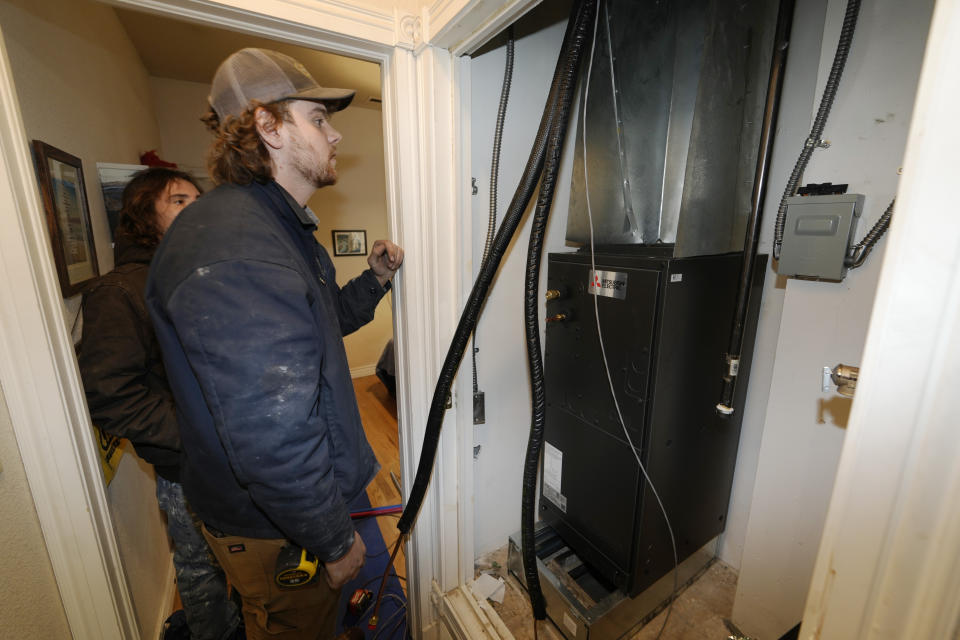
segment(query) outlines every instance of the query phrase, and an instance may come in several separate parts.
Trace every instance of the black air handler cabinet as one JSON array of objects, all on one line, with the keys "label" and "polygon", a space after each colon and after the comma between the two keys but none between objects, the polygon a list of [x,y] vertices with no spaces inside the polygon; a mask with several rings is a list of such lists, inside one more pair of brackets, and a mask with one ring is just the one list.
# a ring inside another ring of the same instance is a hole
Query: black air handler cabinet
[{"label": "black air handler cabinet", "polygon": [[[755,269],[734,413],[726,419],[714,412],[721,395],[723,359],[731,332],[742,253],[684,258],[669,257],[669,249],[635,247],[595,255],[596,271],[612,272],[611,281],[626,275],[623,298],[597,296],[600,322],[614,387],[626,427],[672,521],[680,562],[723,531],[731,488],[756,327],[766,256],[760,256]],[[547,322],[545,345],[546,431],[540,502],[541,515],[582,560],[632,598],[673,569],[671,544],[662,513],[635,460],[618,419],[601,358],[590,286],[590,256],[583,253],[549,255],[548,288],[560,291],[559,297],[546,302],[547,318],[565,317]]]}]

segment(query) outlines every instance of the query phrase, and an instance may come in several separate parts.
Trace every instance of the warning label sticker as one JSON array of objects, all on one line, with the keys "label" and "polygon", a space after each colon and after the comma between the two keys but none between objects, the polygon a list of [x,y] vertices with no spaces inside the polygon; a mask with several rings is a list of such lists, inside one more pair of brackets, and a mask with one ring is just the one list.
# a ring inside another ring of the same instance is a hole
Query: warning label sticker
[{"label": "warning label sticker", "polygon": [[566,499],[562,492],[561,484],[563,460],[563,452],[549,443],[545,442],[544,454],[543,477],[543,495],[564,512],[566,512]]}]

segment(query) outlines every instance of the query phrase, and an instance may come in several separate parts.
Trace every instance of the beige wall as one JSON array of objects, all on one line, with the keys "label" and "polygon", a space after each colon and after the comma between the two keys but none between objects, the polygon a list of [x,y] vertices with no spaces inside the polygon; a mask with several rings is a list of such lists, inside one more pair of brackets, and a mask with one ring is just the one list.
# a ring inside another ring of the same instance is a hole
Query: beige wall
[{"label": "beige wall", "polygon": [[[81,158],[101,273],[113,267],[112,251],[95,162],[135,163],[141,151],[158,146],[159,139],[147,74],[111,7],[86,0],[10,0],[0,4],[0,18],[28,139],[39,139]],[[107,493],[142,633],[153,635],[170,591],[170,555],[161,515],[155,501],[153,472],[128,454]],[[59,598],[55,591],[29,597],[32,609],[31,623],[21,628],[34,628],[40,618],[44,625],[64,620]],[[0,579],[0,591],[21,590],[23,582],[50,573],[46,562],[44,571],[3,570]],[[4,495],[4,527],[13,527],[33,511],[21,507],[8,511],[15,497]],[[46,559],[36,526],[20,531],[21,544],[34,546],[29,557]],[[0,486],[0,492],[16,494],[16,501],[31,503],[25,484]],[[22,465],[13,446],[3,447],[4,467],[18,468]],[[71,324],[80,302],[77,297],[65,304],[65,321]],[[10,551],[15,547],[4,546],[4,561],[29,554]],[[63,633],[35,636],[49,638],[63,637]],[[24,637],[22,633],[10,635],[0,633],[1,637]]]},{"label": "beige wall", "polygon": [[44,542],[2,390],[0,388],[0,464],[4,468],[0,472],[0,547],[3,551],[0,555],[0,638],[17,638],[21,640],[49,640],[71,637]]},{"label": "beige wall", "polygon": [[[368,254],[375,240],[389,238],[388,226],[381,111],[357,108],[348,109],[334,115],[332,123],[344,135],[337,154],[338,182],[336,186],[319,190],[308,204],[320,220],[317,237],[333,258],[338,282],[343,283],[361,273],[369,267],[365,257],[333,257],[332,229],[366,230]],[[370,375],[387,341],[392,337],[392,294],[388,294],[378,307],[374,321],[344,339],[351,370],[366,375]]]},{"label": "beige wall", "polygon": [[162,151],[161,156],[164,160],[177,163],[179,168],[188,172],[206,175],[206,158],[211,136],[200,119],[208,109],[207,97],[209,90],[208,84],[183,81],[151,76],[149,82],[152,94],[153,105],[159,127]]},{"label": "beige wall", "polygon": [[[387,207],[381,111],[372,109],[350,108],[334,115],[333,124],[344,136],[338,152],[339,181],[335,187],[320,189],[308,203],[321,221],[316,236],[332,256],[331,229],[363,229],[367,231],[368,251],[375,240],[388,237]],[[153,91],[162,144],[162,157],[186,169],[204,166],[210,135],[198,118],[205,112],[209,85],[183,81],[152,77],[149,82]],[[349,363],[354,374],[371,375],[383,348],[392,335],[391,299],[389,294],[378,307],[375,318],[371,323],[345,339]],[[339,282],[343,283],[367,268],[366,258],[358,257],[333,257]]]}]

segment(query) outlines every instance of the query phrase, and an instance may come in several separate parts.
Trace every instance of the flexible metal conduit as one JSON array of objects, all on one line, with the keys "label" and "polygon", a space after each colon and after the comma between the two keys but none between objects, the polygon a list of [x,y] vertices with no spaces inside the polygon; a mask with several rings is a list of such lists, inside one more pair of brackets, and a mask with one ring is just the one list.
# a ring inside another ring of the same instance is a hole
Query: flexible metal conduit
[{"label": "flexible metal conduit", "polygon": [[888,229],[891,221],[895,203],[895,198],[890,204],[882,215],[871,229],[861,241],[852,249],[851,254],[847,261],[847,266],[851,268],[858,268],[862,266],[867,257],[875,245]]},{"label": "flexible metal conduit", "polygon": [[846,11],[833,63],[814,123],[794,168],[789,178],[780,203],[776,220],[773,252],[774,258],[779,260],[781,249],[787,208],[786,199],[795,195],[798,186],[803,173],[815,148],[822,144],[821,138],[848,56],[856,26],[861,0],[848,0]]},{"label": "flexible metal conduit", "polygon": [[401,534],[405,535],[410,531],[422,505],[434,464],[448,394],[468,341],[494,276],[542,173],[548,134],[559,111],[558,102],[562,78],[566,78],[577,65],[586,30],[586,16],[592,15],[588,6],[595,0],[580,0],[574,10],[574,17],[568,23],[551,87],[532,149],[518,186],[494,241],[491,253],[483,264],[466,303],[440,372],[428,416],[421,456],[405,509],[397,525]]},{"label": "flexible metal conduit", "polygon": [[488,225],[483,254],[481,262],[485,261],[489,254],[492,247],[496,228],[497,212],[498,180],[503,127],[512,83],[512,78],[515,54],[515,42],[513,26],[508,29],[507,37],[505,69],[497,115],[492,154],[490,177],[490,192]]},{"label": "flexible metal conduit", "polygon": [[745,231],[744,252],[738,289],[736,307],[727,354],[720,402],[716,406],[716,411],[724,417],[734,414],[734,397],[743,343],[743,338],[749,307],[749,294],[755,268],[768,170],[772,153],[773,141],[787,55],[795,0],[781,0],[777,22],[771,66],[760,141],[760,146],[753,186],[750,214]]},{"label": "flexible metal conduit", "polygon": [[[481,263],[485,262],[491,250],[496,229],[497,217],[498,179],[503,127],[511,87],[515,53],[515,42],[513,26],[508,28],[507,37],[505,69],[497,115],[494,135],[490,176],[490,184],[488,226]],[[477,353],[475,334],[471,351],[473,392],[476,394],[479,390],[476,353]]]}]

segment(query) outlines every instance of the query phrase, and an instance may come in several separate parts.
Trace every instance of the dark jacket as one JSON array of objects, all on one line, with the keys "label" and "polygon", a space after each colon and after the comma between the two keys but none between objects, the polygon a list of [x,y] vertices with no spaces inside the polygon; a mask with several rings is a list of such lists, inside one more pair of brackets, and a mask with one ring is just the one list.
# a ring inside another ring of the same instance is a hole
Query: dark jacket
[{"label": "dark jacket", "polygon": [[159,347],[145,305],[144,295],[149,265],[154,251],[121,238],[117,238],[117,267],[101,278],[83,297],[83,333],[77,358],[93,423],[106,433],[129,439],[140,457],[154,465],[157,473],[174,482],[178,481],[179,471],[180,439],[173,398],[167,383]]},{"label": "dark jacket", "polygon": [[362,492],[379,468],[363,433],[342,338],[372,319],[376,305],[385,292],[370,270],[339,289],[331,260],[312,235],[316,220],[273,181],[265,185],[222,185],[182,211],[164,237],[152,265],[146,295],[179,411],[183,443],[182,480],[188,501],[206,524],[227,534],[258,538],[289,538],[327,561],[341,558],[353,543],[353,528],[346,505]]}]

